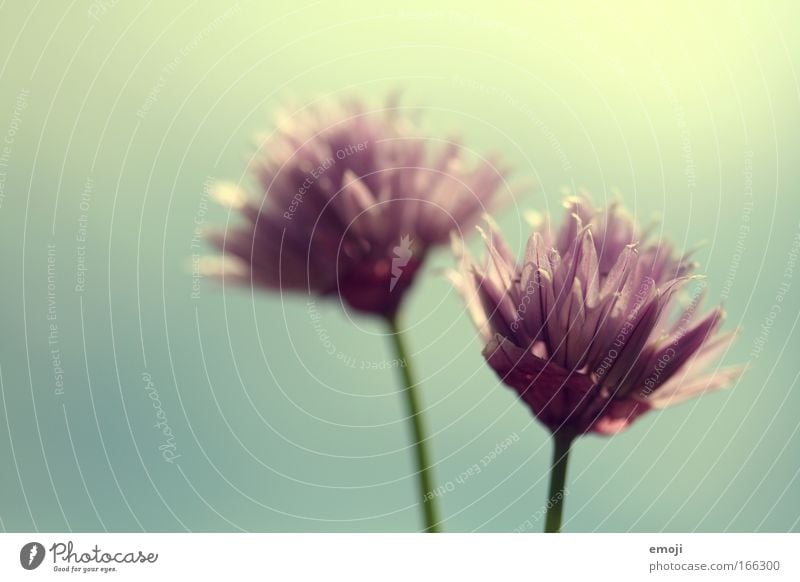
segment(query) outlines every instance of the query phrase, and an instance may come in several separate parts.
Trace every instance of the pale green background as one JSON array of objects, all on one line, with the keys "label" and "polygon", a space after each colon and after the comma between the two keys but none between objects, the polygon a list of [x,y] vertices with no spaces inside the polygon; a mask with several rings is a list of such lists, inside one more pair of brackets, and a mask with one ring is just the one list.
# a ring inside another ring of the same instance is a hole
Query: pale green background
[{"label": "pale green background", "polygon": [[[585,438],[576,447],[570,474],[566,531],[797,531],[800,509],[797,361],[800,267],[783,273],[800,227],[800,96],[796,2],[561,3],[549,10],[522,2],[399,2],[173,3],[111,2],[3,2],[0,7],[0,138],[9,134],[20,92],[27,107],[17,115],[0,205],[2,320],[0,446],[0,527],[9,530],[121,530],[412,531],[419,527],[410,452],[393,371],[355,370],[326,354],[311,324],[304,299],[225,289],[203,280],[199,300],[190,299],[193,225],[207,177],[239,180],[255,131],[271,128],[271,114],[282,102],[304,103],[328,94],[360,94],[376,102],[392,88],[405,89],[404,104],[422,109],[422,125],[434,135],[460,133],[468,146],[482,153],[501,151],[520,179],[532,179],[539,187],[497,216],[517,250],[524,239],[523,209],[560,210],[561,187],[586,185],[603,202],[617,188],[642,220],[661,214],[664,234],[683,248],[706,242],[697,255],[709,280],[711,303],[727,294],[728,328],[743,327],[726,363],[747,361],[782,282],[791,283],[762,353],[737,387],[642,419],[630,431],[613,439]],[[512,434],[520,438],[487,467],[441,498],[447,531],[511,531],[540,511],[546,495],[547,434],[484,365],[463,307],[434,269],[451,263],[443,250],[411,294],[405,320],[418,322],[410,332],[423,385],[438,485],[452,481]],[[389,358],[381,327],[367,319],[349,322],[335,304],[320,304],[323,324],[339,351],[362,361]],[[57,397],[47,341],[47,244],[56,245],[56,310],[66,387]],[[151,373],[181,455],[175,465],[161,460],[155,414],[140,375]],[[87,288],[74,292],[79,204],[88,177],[95,185],[88,217]],[[736,247],[750,186],[753,205],[739,260]],[[204,218],[224,226],[226,212],[212,207]]]}]

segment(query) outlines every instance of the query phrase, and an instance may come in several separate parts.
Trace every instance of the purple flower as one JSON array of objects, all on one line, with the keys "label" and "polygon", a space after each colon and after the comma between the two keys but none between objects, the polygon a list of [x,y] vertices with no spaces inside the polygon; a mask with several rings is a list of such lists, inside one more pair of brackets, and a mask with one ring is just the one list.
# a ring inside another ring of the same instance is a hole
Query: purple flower
[{"label": "purple flower", "polygon": [[668,243],[650,240],[647,232],[640,232],[634,220],[614,201],[605,209],[595,209],[586,194],[565,199],[566,219],[553,239],[547,220],[530,237],[520,266],[493,227],[484,236],[489,253],[484,265],[479,267],[460,250],[463,271],[453,277],[486,344],[482,355],[506,385],[516,390],[538,419],[553,432],[614,434],[628,427],[636,417],[651,409],[667,406],[728,384],[740,374],[743,368],[708,369],[731,343],[734,333],[717,335],[724,313],[718,308],[701,317],[697,313],[704,292],[696,285],[689,304],[679,308],[679,290],[703,279],[689,274],[696,266],[685,256],[676,256]]},{"label": "purple flower", "polygon": [[224,275],[269,288],[304,291],[323,296],[338,296],[353,309],[392,318],[431,248],[448,241],[450,232],[470,229],[494,199],[506,173],[491,160],[482,160],[470,167],[463,158],[461,146],[457,142],[425,139],[408,119],[401,117],[395,103],[390,100],[384,108],[372,110],[356,99],[320,106],[311,106],[280,118],[276,129],[265,141],[251,169],[262,197],[249,198],[237,187],[220,185],[219,195],[242,213],[245,222],[211,239],[235,261]]}]

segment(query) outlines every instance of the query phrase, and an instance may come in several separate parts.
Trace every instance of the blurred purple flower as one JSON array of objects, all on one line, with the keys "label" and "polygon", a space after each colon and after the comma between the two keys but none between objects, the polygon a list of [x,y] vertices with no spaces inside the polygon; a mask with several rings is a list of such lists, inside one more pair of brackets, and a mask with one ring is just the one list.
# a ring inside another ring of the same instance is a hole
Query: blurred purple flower
[{"label": "blurred purple flower", "polygon": [[212,241],[227,254],[225,276],[269,288],[302,291],[324,296],[337,296],[358,311],[393,317],[406,291],[410,287],[430,248],[448,241],[450,232],[470,229],[495,199],[506,172],[492,160],[481,160],[470,169],[464,161],[460,144],[442,140],[436,145],[418,133],[409,119],[401,117],[396,103],[390,100],[383,109],[370,110],[360,101],[353,99],[323,106],[311,106],[279,118],[277,129],[262,142],[261,153],[251,167],[262,198],[253,200],[238,187],[219,185],[218,196],[241,212],[245,223],[212,237]]},{"label": "blurred purple flower", "polygon": [[690,305],[679,310],[676,292],[690,281],[702,278],[688,275],[696,267],[685,256],[675,257],[671,246],[664,242],[648,242],[648,233],[639,231],[633,219],[614,202],[605,209],[595,209],[587,195],[567,197],[565,222],[552,239],[548,220],[530,236],[521,266],[493,227],[484,236],[489,254],[483,266],[478,266],[458,247],[463,272],[452,277],[467,301],[471,315],[486,344],[482,354],[504,383],[516,390],[538,419],[552,431],[564,430],[567,434],[614,434],[628,427],[636,417],[653,408],[668,406],[731,383],[743,370],[739,367],[706,371],[731,343],[734,333],[717,335],[724,314],[719,307],[701,318],[695,313],[704,293],[695,293]]}]

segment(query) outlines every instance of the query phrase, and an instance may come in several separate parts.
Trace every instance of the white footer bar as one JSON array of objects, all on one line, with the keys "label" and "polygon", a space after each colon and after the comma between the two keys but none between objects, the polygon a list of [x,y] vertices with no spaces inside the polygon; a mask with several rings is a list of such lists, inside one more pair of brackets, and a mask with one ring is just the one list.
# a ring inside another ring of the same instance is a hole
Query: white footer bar
[{"label": "white footer bar", "polygon": [[800,534],[434,534],[42,534],[0,534],[0,580],[186,580],[190,576],[201,576],[203,580],[246,580],[374,582],[448,580],[458,581],[582,579],[624,581],[715,580],[725,578],[744,580],[800,580]]}]

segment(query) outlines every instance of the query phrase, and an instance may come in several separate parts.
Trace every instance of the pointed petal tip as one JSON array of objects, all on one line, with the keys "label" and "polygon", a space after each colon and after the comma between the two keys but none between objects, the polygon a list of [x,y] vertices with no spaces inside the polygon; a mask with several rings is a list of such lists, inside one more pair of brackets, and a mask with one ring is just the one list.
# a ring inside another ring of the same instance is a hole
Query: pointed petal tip
[{"label": "pointed petal tip", "polygon": [[545,216],[543,213],[533,210],[528,210],[524,212],[523,217],[532,229],[537,229],[541,228],[545,221]]},{"label": "pointed petal tip", "polygon": [[486,223],[490,230],[495,231],[499,231],[500,229],[498,224],[494,217],[485,211],[482,215],[482,219]]},{"label": "pointed petal tip", "polygon": [[457,259],[462,259],[464,255],[465,248],[463,239],[459,236],[455,230],[451,230],[449,233],[449,239],[451,251]]},{"label": "pointed petal tip", "polygon": [[456,288],[459,289],[463,286],[464,280],[463,275],[459,272],[453,269],[440,268],[433,271],[435,273],[443,277],[447,280]]},{"label": "pointed petal tip", "polygon": [[209,277],[222,278],[229,276],[239,279],[248,276],[248,270],[247,266],[242,260],[232,257],[223,258],[219,257],[206,256],[200,258],[199,263],[196,268],[201,276]]},{"label": "pointed petal tip", "polygon": [[246,198],[243,190],[238,184],[230,182],[216,182],[211,189],[211,196],[221,205],[228,208],[237,210],[243,208],[246,203]]}]

